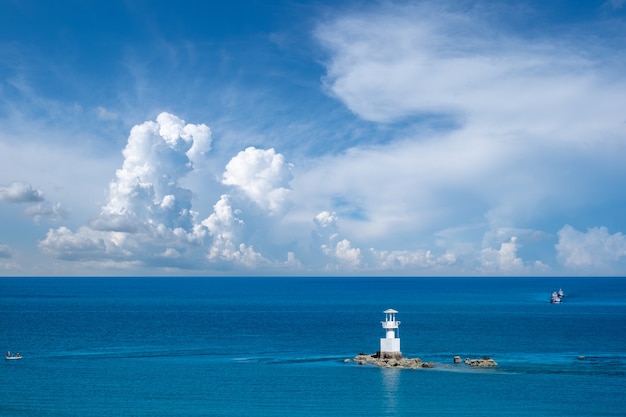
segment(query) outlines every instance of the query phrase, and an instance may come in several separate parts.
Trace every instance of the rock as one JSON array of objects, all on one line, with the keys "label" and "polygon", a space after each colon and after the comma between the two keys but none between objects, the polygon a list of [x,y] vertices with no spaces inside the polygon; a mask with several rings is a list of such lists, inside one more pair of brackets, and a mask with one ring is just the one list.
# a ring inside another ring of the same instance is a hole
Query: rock
[{"label": "rock", "polygon": [[[431,368],[435,367],[435,362],[424,362],[419,358],[405,358],[381,357],[377,354],[370,355],[361,353],[352,360],[348,359],[344,360],[345,363],[353,361],[360,365],[364,365],[369,364],[381,367],[394,368],[407,368],[411,369],[426,368]],[[465,358],[465,364],[474,367],[493,367],[498,366],[498,363],[494,360],[488,357],[484,357],[477,359]],[[454,356],[454,363],[462,363],[461,356]]]},{"label": "rock", "polygon": [[493,367],[498,365],[497,362],[492,359],[488,357],[484,357],[479,359],[474,359],[466,358],[465,360],[465,364],[475,367]]},{"label": "rock", "polygon": [[370,364],[390,368],[408,368],[412,369],[425,368],[431,368],[435,366],[433,362],[425,363],[419,358],[382,358],[375,354],[373,355],[359,354],[352,360],[361,365]]}]

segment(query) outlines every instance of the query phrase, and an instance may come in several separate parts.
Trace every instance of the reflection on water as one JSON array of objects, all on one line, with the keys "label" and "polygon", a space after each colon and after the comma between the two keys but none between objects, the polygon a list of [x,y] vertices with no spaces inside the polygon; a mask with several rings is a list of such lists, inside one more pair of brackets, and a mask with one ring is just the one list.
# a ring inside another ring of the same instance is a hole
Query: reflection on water
[{"label": "reflection on water", "polygon": [[397,402],[398,398],[398,389],[401,370],[397,369],[383,368],[381,369],[382,379],[382,396],[386,407],[385,414],[388,415],[398,415],[398,406]]}]

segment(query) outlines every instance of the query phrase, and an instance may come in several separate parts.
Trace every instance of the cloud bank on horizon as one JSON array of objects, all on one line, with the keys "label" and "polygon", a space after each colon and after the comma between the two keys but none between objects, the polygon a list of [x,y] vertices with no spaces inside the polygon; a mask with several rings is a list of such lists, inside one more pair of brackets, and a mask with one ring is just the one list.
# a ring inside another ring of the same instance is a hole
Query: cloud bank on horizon
[{"label": "cloud bank on horizon", "polygon": [[[310,31],[302,38],[268,17],[245,43],[221,33],[161,32],[148,45],[168,52],[164,65],[149,66],[144,33],[118,57],[124,75],[106,81],[117,89],[86,95],[79,87],[68,97],[40,86],[19,49],[34,52],[26,40],[0,38],[0,53],[16,58],[18,63],[1,65],[0,107],[5,128],[0,137],[0,220],[0,275],[329,275],[624,275],[626,264],[626,220],[623,215],[626,172],[626,79],[623,31],[626,27],[623,2],[597,2],[589,19],[565,10],[543,10],[540,4],[467,3],[466,7],[426,2],[382,2],[363,8],[319,4],[315,19],[305,18],[311,9],[299,10]],[[67,77],[98,78],[95,69],[73,68]],[[217,63],[234,71],[219,72],[209,48],[224,56]],[[66,82],[52,62],[47,76]],[[166,24],[153,9],[155,26]],[[265,43],[255,44],[270,25]],[[258,74],[249,75],[250,64],[256,64]],[[126,130],[126,143],[117,135]]]}]

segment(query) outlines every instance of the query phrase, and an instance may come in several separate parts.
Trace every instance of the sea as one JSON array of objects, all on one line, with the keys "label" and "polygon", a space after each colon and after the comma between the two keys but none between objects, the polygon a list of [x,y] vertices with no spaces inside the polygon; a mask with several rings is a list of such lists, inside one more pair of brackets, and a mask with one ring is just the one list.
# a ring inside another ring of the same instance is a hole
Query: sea
[{"label": "sea", "polygon": [[[0,417],[208,416],[361,416],[626,416],[626,278],[371,278],[367,277],[325,278],[152,278],[0,278],[0,349],[22,354],[22,360],[4,360],[0,367]],[[360,365],[351,360],[359,353],[375,353],[384,334],[381,324],[388,308],[396,309],[403,356],[435,363],[434,368],[413,370]],[[475,368],[452,360],[457,355],[463,359],[489,357],[499,364],[492,368]],[[550,292],[561,287],[566,294],[561,304],[550,304]]]}]

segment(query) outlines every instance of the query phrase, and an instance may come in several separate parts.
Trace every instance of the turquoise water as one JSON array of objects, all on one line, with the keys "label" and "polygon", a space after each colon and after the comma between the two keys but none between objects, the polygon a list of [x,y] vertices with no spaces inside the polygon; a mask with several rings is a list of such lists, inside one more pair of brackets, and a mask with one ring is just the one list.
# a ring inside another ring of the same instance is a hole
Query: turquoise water
[{"label": "turquoise water", "polygon": [[[473,278],[400,279],[358,278],[265,278],[261,279],[121,278],[110,279],[0,278],[0,349],[22,352],[22,361],[4,361],[0,367],[0,416],[491,416],[625,416],[626,410],[626,278],[477,279]],[[435,369],[397,370],[343,362],[361,352],[374,353],[383,334],[380,324],[385,308],[397,309],[403,355],[437,363]],[[451,363],[454,355],[466,357],[492,356],[499,364],[498,368],[481,370]],[[565,302],[557,306],[547,302],[551,291],[560,286],[566,291]]]}]

